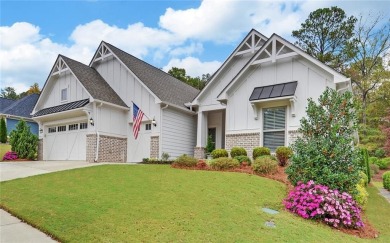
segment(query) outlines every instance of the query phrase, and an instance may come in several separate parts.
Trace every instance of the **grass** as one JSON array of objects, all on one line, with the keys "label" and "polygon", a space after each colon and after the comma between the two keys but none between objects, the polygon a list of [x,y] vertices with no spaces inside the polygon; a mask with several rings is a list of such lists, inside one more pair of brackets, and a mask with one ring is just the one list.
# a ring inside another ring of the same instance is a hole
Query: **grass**
[{"label": "grass", "polygon": [[[299,218],[283,210],[281,202],[286,194],[286,187],[278,182],[252,175],[226,172],[197,171],[173,169],[163,165],[103,165],[99,166],[59,172],[10,181],[1,183],[0,206],[61,241],[68,242],[238,242],[362,242],[367,241],[340,232],[318,223]],[[377,242],[389,242],[390,238],[389,231],[390,205],[376,193],[377,188],[369,187],[370,199],[367,211],[369,219],[382,233]],[[281,210],[279,214],[271,215],[262,212],[260,208],[265,207]],[[276,228],[267,228],[264,223],[270,219],[276,224]]]},{"label": "grass", "polygon": [[3,157],[6,152],[11,151],[11,145],[5,144],[0,143],[0,161],[1,161]]}]

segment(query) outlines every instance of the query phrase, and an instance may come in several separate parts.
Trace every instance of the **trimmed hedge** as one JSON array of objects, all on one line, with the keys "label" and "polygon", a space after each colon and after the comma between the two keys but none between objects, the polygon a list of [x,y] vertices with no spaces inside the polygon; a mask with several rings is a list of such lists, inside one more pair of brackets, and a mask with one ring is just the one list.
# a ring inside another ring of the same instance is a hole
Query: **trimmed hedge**
[{"label": "trimmed hedge", "polygon": [[242,155],[238,156],[235,156],[234,159],[236,159],[241,164],[244,162],[248,163],[247,164],[247,165],[251,165],[251,159],[247,156]]},{"label": "trimmed hedge", "polygon": [[214,159],[210,161],[210,167],[217,170],[227,170],[236,168],[240,166],[240,163],[236,159],[225,157],[219,157],[221,158]]},{"label": "trimmed hedge", "polygon": [[228,157],[228,152],[224,149],[216,149],[212,151],[211,154],[212,158],[215,159],[222,157]]},{"label": "trimmed hedge", "polygon": [[390,191],[390,171],[385,172],[382,176],[383,180],[383,184],[384,188]]},{"label": "trimmed hedge", "polygon": [[263,147],[255,147],[253,150],[253,159],[255,159],[261,156],[266,155],[271,155],[270,150],[269,148]]},{"label": "trimmed hedge", "polygon": [[289,159],[293,154],[293,153],[292,149],[288,147],[280,146],[281,147],[277,147],[276,152],[276,156],[278,160],[280,166],[285,166],[287,163]]},{"label": "trimmed hedge", "polygon": [[238,156],[247,156],[247,150],[246,152],[245,148],[241,147],[233,147],[230,152],[231,157],[234,158]]},{"label": "trimmed hedge", "polygon": [[175,163],[171,164],[175,166],[186,167],[195,167],[197,165],[198,161],[196,158],[189,156],[185,154],[180,156],[173,162]]},{"label": "trimmed hedge", "polygon": [[252,168],[255,173],[263,175],[268,174],[272,174],[276,172],[277,171],[278,163],[274,160],[268,157],[261,157],[263,158],[258,158],[252,162]]}]

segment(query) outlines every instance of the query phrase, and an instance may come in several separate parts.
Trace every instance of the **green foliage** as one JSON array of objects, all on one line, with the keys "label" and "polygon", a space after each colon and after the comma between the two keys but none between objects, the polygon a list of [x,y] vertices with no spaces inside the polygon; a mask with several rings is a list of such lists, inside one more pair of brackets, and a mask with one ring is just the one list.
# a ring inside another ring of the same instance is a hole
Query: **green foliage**
[{"label": "green foliage", "polygon": [[4,98],[11,99],[15,100],[19,98],[15,91],[15,88],[11,87],[5,87],[5,88],[0,90],[0,97]]},{"label": "green foliage", "polygon": [[368,150],[364,148],[362,149],[360,149],[359,159],[360,161],[360,165],[365,174],[368,178],[368,183],[370,183],[372,175],[372,172],[370,166],[368,154]]},{"label": "green foliage", "polygon": [[353,42],[352,41],[354,27],[357,20],[354,16],[347,17],[344,11],[337,7],[332,7],[330,8],[326,8],[318,9],[311,13],[304,23],[301,24],[301,28],[292,32],[292,36],[296,38],[297,40],[296,44],[310,55],[313,56],[322,62],[329,65],[334,68],[340,70],[341,66],[348,60],[351,59],[352,54],[351,50]]},{"label": "green foliage", "polygon": [[19,158],[24,159],[35,159],[37,155],[38,141],[38,137],[35,135],[31,133],[30,128],[24,120],[20,120],[17,124],[15,130],[11,131],[10,136],[10,143],[12,151],[16,152],[17,153]]},{"label": "green foliage", "polygon": [[272,174],[276,172],[278,167],[278,163],[274,160],[268,157],[261,157],[256,159],[255,159],[252,164],[252,168],[255,173],[263,175],[270,174]]},{"label": "green foliage", "polygon": [[265,147],[255,147],[253,150],[253,159],[255,159],[261,156],[266,155],[270,155],[271,153],[270,154],[270,149]]},{"label": "green foliage", "polygon": [[369,160],[370,163],[373,164],[374,164],[378,165],[379,169],[383,170],[388,168],[388,167],[390,163],[390,158],[386,158],[380,159],[376,157],[370,157]]},{"label": "green foliage", "polygon": [[386,156],[385,150],[381,148],[380,148],[376,150],[375,149],[374,155],[375,157],[380,158],[385,158]]},{"label": "green foliage", "polygon": [[291,148],[282,146],[276,149],[276,156],[278,160],[280,166],[285,166],[287,163],[289,159],[293,154],[293,152]]},{"label": "green foliage", "polygon": [[7,141],[7,132],[6,123],[4,117],[2,117],[0,121],[0,142],[2,143],[6,143]]},{"label": "green foliage", "polygon": [[174,161],[173,166],[186,167],[195,167],[197,164],[198,160],[196,158],[189,156],[185,154],[184,154],[180,156]]},{"label": "green foliage", "polygon": [[277,161],[277,158],[275,156],[271,155],[264,155],[257,157],[257,159],[260,158],[268,158],[272,160]]},{"label": "green foliage", "polygon": [[360,179],[358,184],[364,187],[368,187],[367,186],[369,182],[368,181],[368,177],[364,172],[360,171],[359,173]]},{"label": "green foliage", "polygon": [[230,152],[231,157],[233,158],[237,156],[247,156],[247,150],[246,152],[245,148],[241,147],[233,147]]},{"label": "green foliage", "polygon": [[[390,109],[387,109],[387,113],[385,117],[382,119],[383,123],[380,128],[385,137],[384,147],[383,147],[388,157],[389,156],[390,158]],[[388,95],[389,96],[388,101],[390,103],[390,82],[385,83],[389,86],[389,90]],[[389,106],[386,107],[390,107],[390,105]]]},{"label": "green foliage", "polygon": [[202,90],[205,86],[207,82],[211,76],[210,74],[203,74],[201,78],[199,77],[191,77],[187,75],[186,74],[186,70],[183,68],[172,67],[168,72],[169,74],[187,84],[197,89]]},{"label": "green foliage", "polygon": [[356,202],[363,208],[361,209],[365,209],[368,201],[368,197],[369,195],[365,187],[357,183],[356,188],[357,193],[353,197]]},{"label": "green foliage", "polygon": [[379,166],[375,164],[371,164],[369,165],[371,173],[371,178],[373,174],[378,174],[380,169],[379,170]]},{"label": "green foliage", "polygon": [[325,185],[332,189],[336,189],[342,192],[347,192],[354,195],[359,178],[360,162],[359,157],[359,153],[352,145],[354,130],[355,132],[355,119],[354,108],[352,100],[352,94],[349,92],[342,94],[328,87],[320,97],[317,104],[311,99],[308,100],[308,106],[306,109],[307,117],[301,118],[301,125],[298,131],[302,134],[302,137],[298,137],[296,141],[292,146],[294,153],[291,160],[291,164],[286,170],[289,179],[294,186],[300,181],[305,183],[312,180],[317,184]]},{"label": "green foliage", "polygon": [[210,161],[210,167],[217,170],[227,170],[236,168],[240,166],[240,164],[238,160],[232,158],[224,157],[220,157]]},{"label": "green foliage", "polygon": [[390,190],[390,171],[388,171],[386,172],[382,175],[383,182],[383,185],[385,189]]},{"label": "green foliage", "polygon": [[251,165],[251,160],[248,156],[244,155],[238,155],[240,156],[235,156],[234,159],[236,159],[241,165],[244,161],[245,163],[246,161],[247,165]]},{"label": "green foliage", "polygon": [[164,152],[163,152],[161,157],[162,159],[162,161],[168,161],[168,160],[170,156],[168,153]]},{"label": "green foliage", "polygon": [[207,141],[206,150],[209,154],[210,153],[215,149],[215,144],[212,140],[212,136],[210,135],[209,135]]},{"label": "green foliage", "polygon": [[212,158],[215,159],[222,157],[228,157],[228,152],[224,149],[216,149],[212,151],[211,154]]}]

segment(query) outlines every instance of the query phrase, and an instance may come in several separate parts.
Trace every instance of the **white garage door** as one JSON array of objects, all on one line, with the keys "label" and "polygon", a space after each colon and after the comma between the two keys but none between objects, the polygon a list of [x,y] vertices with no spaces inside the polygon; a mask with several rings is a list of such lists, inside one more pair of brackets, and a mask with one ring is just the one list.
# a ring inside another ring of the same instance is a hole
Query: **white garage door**
[{"label": "white garage door", "polygon": [[46,136],[44,140],[44,160],[86,160],[86,137],[87,125],[86,121],[81,123],[76,123],[61,125],[47,127]]}]

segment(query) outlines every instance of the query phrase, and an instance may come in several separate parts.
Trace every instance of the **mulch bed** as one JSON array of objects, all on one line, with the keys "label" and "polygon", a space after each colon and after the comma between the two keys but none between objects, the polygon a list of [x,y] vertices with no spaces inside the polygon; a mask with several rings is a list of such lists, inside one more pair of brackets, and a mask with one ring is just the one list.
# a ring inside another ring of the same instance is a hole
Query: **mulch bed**
[{"label": "mulch bed", "polygon": [[377,181],[382,182],[383,179],[382,178],[383,173],[388,172],[386,171],[390,171],[390,169],[387,169],[383,170],[379,170],[379,173],[377,174],[374,173],[372,177],[372,181]]},{"label": "mulch bed", "polygon": [[34,160],[22,159],[17,159],[15,160],[6,160],[0,161],[1,162],[31,162]]}]

